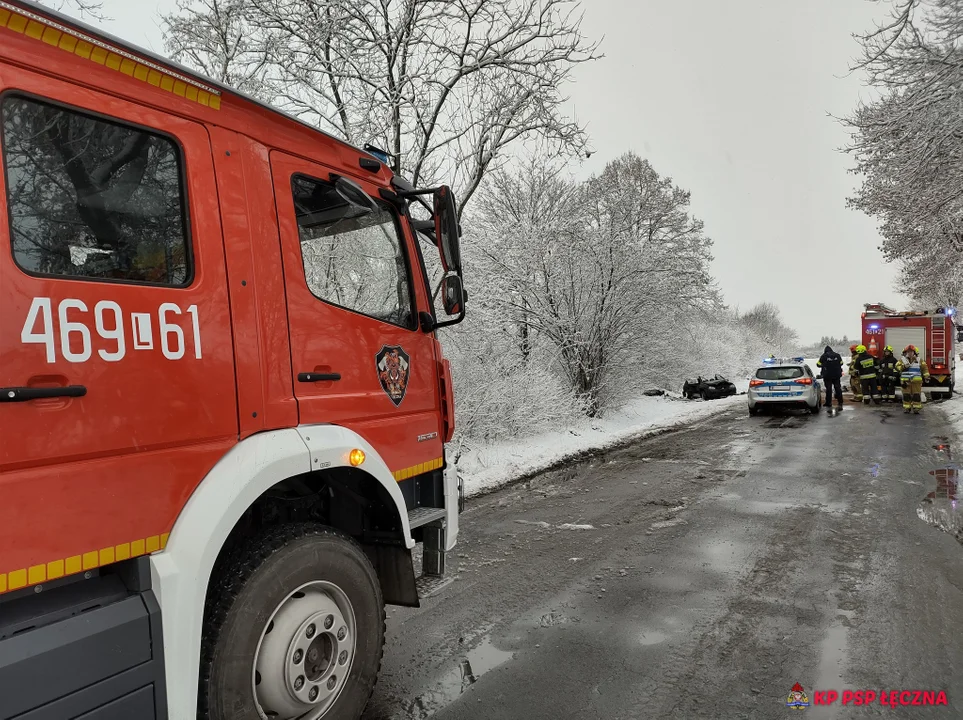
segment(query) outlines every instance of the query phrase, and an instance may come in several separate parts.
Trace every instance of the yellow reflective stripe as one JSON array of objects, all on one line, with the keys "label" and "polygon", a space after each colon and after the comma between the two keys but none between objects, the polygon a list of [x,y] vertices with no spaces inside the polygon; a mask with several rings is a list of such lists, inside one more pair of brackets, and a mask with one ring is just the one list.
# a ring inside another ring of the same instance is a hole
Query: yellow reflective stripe
[{"label": "yellow reflective stripe", "polygon": [[156,552],[165,548],[170,533],[163,533],[127,543],[89,551],[69,557],[15,570],[0,574],[0,594],[78,573],[149,553]]},{"label": "yellow reflective stripe", "polygon": [[123,49],[118,48],[37,14],[18,8],[7,2],[0,0],[0,27],[59,49],[146,83],[214,110],[220,110],[222,92],[195,79],[167,70],[146,58],[141,58]]},{"label": "yellow reflective stripe", "polygon": [[421,463],[410,467],[395,471],[392,474],[396,481],[400,481],[434,470],[442,468],[444,464],[444,458],[437,458],[437,459]]}]

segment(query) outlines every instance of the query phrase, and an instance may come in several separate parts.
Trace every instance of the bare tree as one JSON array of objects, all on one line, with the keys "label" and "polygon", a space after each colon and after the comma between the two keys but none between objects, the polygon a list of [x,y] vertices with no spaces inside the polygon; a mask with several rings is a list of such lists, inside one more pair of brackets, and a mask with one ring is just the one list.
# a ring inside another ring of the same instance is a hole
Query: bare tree
[{"label": "bare tree", "polygon": [[741,322],[759,336],[772,352],[784,352],[797,342],[797,334],[788,326],[783,323],[779,307],[772,303],[765,302],[755,306],[741,316]]},{"label": "bare tree", "polygon": [[[372,142],[391,154],[394,170],[408,176],[417,184],[452,178],[463,206],[476,191],[486,173],[501,163],[507,146],[537,136],[552,141],[558,151],[581,151],[585,143],[584,128],[564,115],[561,89],[575,65],[600,57],[597,44],[581,35],[577,0],[182,0],[178,13],[165,18],[168,47],[176,58],[227,78],[252,77],[260,85],[269,83],[272,100],[287,110],[357,144]],[[262,65],[254,47],[266,47],[269,67]]]},{"label": "bare tree", "polygon": [[254,37],[254,31],[246,19],[248,0],[177,0],[178,12],[163,16],[162,23],[166,49],[172,58],[191,66],[213,79],[264,100],[271,100],[271,91],[266,85],[267,72],[271,50],[270,37]]},{"label": "bare tree", "polygon": [[111,19],[103,13],[103,3],[99,0],[37,0],[42,4],[49,6],[58,11],[75,14],[84,19],[88,18],[94,20],[102,22]]},{"label": "bare tree", "polygon": [[526,328],[519,335],[523,351],[538,340],[552,347],[558,367],[591,416],[600,414],[613,389],[615,374],[642,360],[645,346],[652,342],[645,331],[660,317],[713,304],[716,292],[708,273],[710,240],[704,235],[702,223],[688,215],[689,194],[656,173],[646,161],[630,153],[609,164],[601,175],[579,185],[540,158],[528,163],[519,174],[498,173],[484,191],[485,218],[479,221],[484,240],[478,244],[485,263],[491,301],[516,328]]},{"label": "bare tree", "polygon": [[881,96],[859,107],[846,122],[854,134],[848,150],[856,160],[855,170],[863,182],[848,204],[878,219],[884,258],[905,264],[900,280],[909,294],[920,297],[929,295],[933,279],[946,274],[951,264],[959,261],[963,245],[963,118],[959,110],[959,98],[963,88],[963,0],[899,0],[892,4],[890,16],[872,32],[858,38],[863,50],[859,65]]},{"label": "bare tree", "polygon": [[906,288],[914,302],[923,307],[932,307],[943,306],[958,307],[963,300],[963,267],[958,263],[947,262],[945,252],[938,246],[930,246],[929,252],[913,258],[904,260],[900,263],[899,282],[902,287]]}]

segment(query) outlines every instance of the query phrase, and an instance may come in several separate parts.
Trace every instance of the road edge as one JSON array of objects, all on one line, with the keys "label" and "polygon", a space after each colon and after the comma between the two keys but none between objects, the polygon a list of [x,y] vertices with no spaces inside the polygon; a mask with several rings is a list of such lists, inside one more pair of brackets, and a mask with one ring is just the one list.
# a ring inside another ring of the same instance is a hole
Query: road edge
[{"label": "road edge", "polygon": [[[713,419],[723,412],[738,407],[738,402],[719,402],[718,406],[697,417],[679,418],[646,428],[622,437],[575,451],[550,461],[500,482],[496,482],[473,491],[466,491],[465,496],[466,500],[475,500],[535,478],[543,474],[559,470],[571,465],[591,459],[605,453],[625,448],[637,442],[672,433],[695,428]],[[745,397],[737,394],[736,398]]]}]

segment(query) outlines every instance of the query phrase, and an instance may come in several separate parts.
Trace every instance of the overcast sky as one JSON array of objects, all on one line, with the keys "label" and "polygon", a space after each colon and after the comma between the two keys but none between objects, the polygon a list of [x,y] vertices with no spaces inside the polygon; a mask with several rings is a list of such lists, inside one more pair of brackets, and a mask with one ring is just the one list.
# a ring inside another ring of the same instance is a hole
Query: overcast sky
[{"label": "overcast sky", "polygon": [[[847,132],[828,115],[845,116],[867,92],[859,75],[849,75],[849,65],[859,50],[851,34],[868,30],[889,4],[856,0],[583,0],[585,34],[603,40],[604,59],[577,69],[576,80],[569,89],[574,113],[588,128],[595,153],[579,173],[599,172],[607,161],[630,149],[649,159],[657,170],[693,192],[692,206],[714,240],[714,271],[728,303],[743,310],[760,301],[774,301],[804,341],[814,341],[824,334],[856,336],[863,302],[881,301],[901,308],[907,302],[895,289],[895,268],[883,263],[874,221],[844,206],[856,179],[846,172],[852,160],[836,150],[847,142]],[[107,31],[158,52],[164,51],[157,17],[175,6],[174,0],[103,0]]]}]

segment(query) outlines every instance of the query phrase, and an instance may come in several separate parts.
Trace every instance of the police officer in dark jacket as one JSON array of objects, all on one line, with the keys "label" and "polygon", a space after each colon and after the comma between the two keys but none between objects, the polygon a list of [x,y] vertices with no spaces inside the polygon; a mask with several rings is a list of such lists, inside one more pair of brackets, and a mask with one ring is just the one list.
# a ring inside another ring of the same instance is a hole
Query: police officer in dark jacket
[{"label": "police officer in dark jacket", "polygon": [[825,404],[828,410],[832,408],[832,400],[834,394],[840,409],[842,407],[843,401],[841,382],[843,363],[842,357],[827,345],[817,364],[821,369],[826,391],[826,399]]}]

